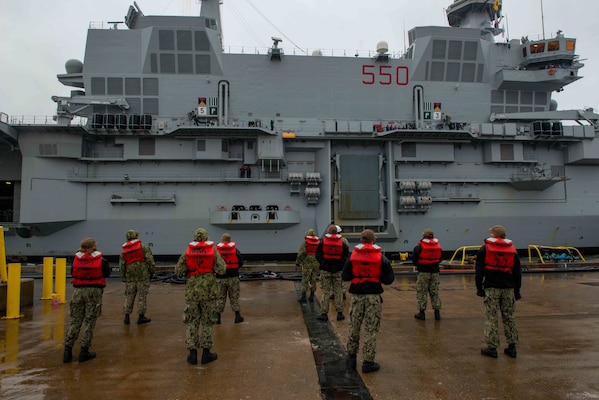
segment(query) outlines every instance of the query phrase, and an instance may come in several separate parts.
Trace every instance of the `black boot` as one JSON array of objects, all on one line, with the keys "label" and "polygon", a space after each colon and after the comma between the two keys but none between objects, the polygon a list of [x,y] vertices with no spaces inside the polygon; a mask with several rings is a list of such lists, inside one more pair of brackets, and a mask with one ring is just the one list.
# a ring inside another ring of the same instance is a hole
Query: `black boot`
[{"label": "black boot", "polygon": [[244,318],[240,315],[240,311],[236,311],[235,314],[235,318],[234,322],[236,323],[240,323],[244,321]]},{"label": "black boot", "polygon": [[328,315],[326,314],[322,314],[317,317],[317,320],[322,321],[328,321]]},{"label": "black boot", "polygon": [[424,321],[426,317],[425,316],[425,310],[420,310],[419,313],[414,315],[414,318]]},{"label": "black boot", "polygon": [[435,320],[441,320],[440,310],[434,310]]},{"label": "black boot", "polygon": [[492,358],[496,358],[498,357],[497,353],[497,349],[488,347],[486,348],[481,349],[481,354]]},{"label": "black boot", "polygon": [[94,352],[89,352],[89,349],[86,347],[82,347],[78,357],[78,360],[80,363],[83,362],[96,358],[96,353]]},{"label": "black boot", "polygon": [[139,314],[139,316],[137,322],[138,326],[139,324],[143,324],[151,322],[151,319],[147,318],[144,314]]},{"label": "black boot", "polygon": [[217,313],[217,319],[216,324],[221,324],[221,313]]},{"label": "black boot", "polygon": [[357,362],[357,358],[356,354],[348,354],[346,361],[346,365],[347,369],[350,369],[355,370],[356,368]]},{"label": "black boot", "polygon": [[211,362],[217,359],[217,354],[215,353],[211,353],[208,348],[204,348],[201,360],[201,364],[206,364]]},{"label": "black boot", "polygon": [[124,324],[127,325],[131,324],[130,323],[130,316],[129,314],[125,314],[124,320]]},{"label": "black boot", "polygon": [[73,356],[72,355],[72,346],[66,346],[65,344],[63,356],[63,361],[64,363],[68,363],[72,361]]},{"label": "black boot", "polygon": [[197,365],[197,351],[196,349],[192,349],[189,351],[189,355],[187,357],[187,362],[192,365]]},{"label": "black boot", "polygon": [[369,373],[377,371],[380,369],[380,365],[379,364],[375,362],[363,361],[362,368],[362,372],[365,373]]},{"label": "black boot", "polygon": [[518,357],[517,356],[516,344],[509,344],[507,349],[506,347],[504,350],[504,353],[510,357],[514,358]]},{"label": "black boot", "polygon": [[307,302],[306,293],[304,292],[302,292],[302,294],[299,300],[297,300],[301,303],[305,303]]}]

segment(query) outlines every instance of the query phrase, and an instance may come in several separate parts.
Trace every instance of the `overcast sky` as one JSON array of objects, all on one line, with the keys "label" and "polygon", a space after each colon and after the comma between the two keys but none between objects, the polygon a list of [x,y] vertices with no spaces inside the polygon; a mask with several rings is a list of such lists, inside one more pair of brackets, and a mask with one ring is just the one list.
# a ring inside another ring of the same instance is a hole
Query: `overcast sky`
[{"label": "overcast sky", "polygon": [[[356,50],[373,50],[380,40],[388,41],[390,52],[400,54],[406,46],[406,32],[414,26],[447,26],[445,9],[453,0],[224,0],[222,7],[222,19],[225,47],[252,49],[256,47],[265,48],[270,45],[272,35],[283,38],[282,46],[287,54],[300,51],[295,48],[314,50],[320,47],[326,55],[326,50],[347,50],[350,55]],[[55,76],[65,73],[64,64],[70,58],[83,60],[87,30],[90,24],[123,20],[131,1],[121,0],[36,0],[20,1],[0,0],[0,111],[13,116],[54,115],[56,108],[51,95],[68,96],[72,88],[61,85]],[[599,9],[599,2],[587,0],[503,0],[504,25],[511,39],[519,39],[526,34],[531,40],[543,37],[551,37],[560,28],[567,37],[577,38],[576,52],[586,66],[579,72],[584,78],[566,87],[564,92],[554,95],[560,109],[599,108],[598,86],[599,80],[599,30],[595,23]],[[136,0],[145,15],[198,15],[200,6],[198,0]]]}]

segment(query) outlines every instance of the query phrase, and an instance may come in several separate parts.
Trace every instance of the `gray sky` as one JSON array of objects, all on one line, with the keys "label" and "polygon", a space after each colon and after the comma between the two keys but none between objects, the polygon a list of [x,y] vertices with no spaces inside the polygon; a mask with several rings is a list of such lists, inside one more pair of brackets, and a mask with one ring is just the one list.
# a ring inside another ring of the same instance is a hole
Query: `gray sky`
[{"label": "gray sky", "polygon": [[[300,51],[296,47],[311,51],[316,49],[341,51],[345,49],[351,55],[357,50],[373,50],[380,40],[388,41],[390,52],[400,54],[406,46],[405,34],[411,27],[432,25],[446,26],[445,9],[453,0],[224,0],[222,15],[225,47],[250,51],[257,47],[262,50],[271,44],[271,35],[283,38],[282,46],[287,54]],[[51,99],[52,95],[67,96],[72,88],[61,85],[55,76],[65,72],[64,63],[71,58],[83,60],[88,24],[123,20],[131,1],[123,0],[36,0],[20,1],[0,0],[0,111],[13,116],[31,116],[54,115],[56,105]],[[577,52],[585,65],[580,74],[585,78],[566,87],[564,92],[554,95],[560,109],[593,107],[597,110],[599,103],[596,93],[599,80],[599,30],[594,25],[599,9],[599,2],[586,0],[503,0],[504,25],[511,39],[518,39],[526,35],[532,40],[543,37],[543,26],[546,37],[552,37],[560,28],[567,37],[577,38]],[[198,0],[136,0],[145,15],[198,15],[200,6]]]}]

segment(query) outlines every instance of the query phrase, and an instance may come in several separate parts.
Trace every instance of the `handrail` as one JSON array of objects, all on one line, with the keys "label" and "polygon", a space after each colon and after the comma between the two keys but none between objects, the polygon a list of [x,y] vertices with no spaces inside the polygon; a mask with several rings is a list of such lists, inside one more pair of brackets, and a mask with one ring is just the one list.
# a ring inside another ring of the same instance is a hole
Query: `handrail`
[{"label": "handrail", "polygon": [[531,250],[536,250],[539,257],[541,263],[546,263],[541,253],[541,250],[558,250],[565,251],[573,258],[572,251],[575,251],[578,256],[580,260],[585,261],[584,257],[582,255],[578,249],[574,247],[564,246],[555,246],[533,245],[528,245],[528,254],[529,262],[532,262],[532,257]]},{"label": "handrail", "polygon": [[462,253],[462,260],[460,264],[460,265],[464,265],[465,264],[466,252],[468,250],[476,250],[480,249],[481,245],[471,245],[469,246],[462,246],[455,250],[455,251],[449,262],[449,264],[453,264],[452,263],[457,254],[461,251]]}]

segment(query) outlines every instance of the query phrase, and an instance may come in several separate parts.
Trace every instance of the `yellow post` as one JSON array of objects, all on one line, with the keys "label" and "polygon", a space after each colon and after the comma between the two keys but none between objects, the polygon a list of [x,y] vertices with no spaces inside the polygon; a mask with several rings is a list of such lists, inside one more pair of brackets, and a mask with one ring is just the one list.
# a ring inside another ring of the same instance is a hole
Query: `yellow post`
[{"label": "yellow post", "polygon": [[10,263],[8,266],[8,274],[7,297],[7,302],[6,319],[16,319],[24,316],[19,314],[20,310],[20,300],[21,278],[21,263]]},{"label": "yellow post", "polygon": [[6,256],[5,247],[4,234],[4,230],[3,226],[0,226],[0,282],[7,282],[7,273]]},{"label": "yellow post", "polygon": [[56,277],[55,292],[59,294],[60,298],[60,304],[66,303],[66,258],[56,258]]},{"label": "yellow post", "polygon": [[43,291],[41,299],[44,300],[52,300],[53,272],[53,257],[43,257]]}]

